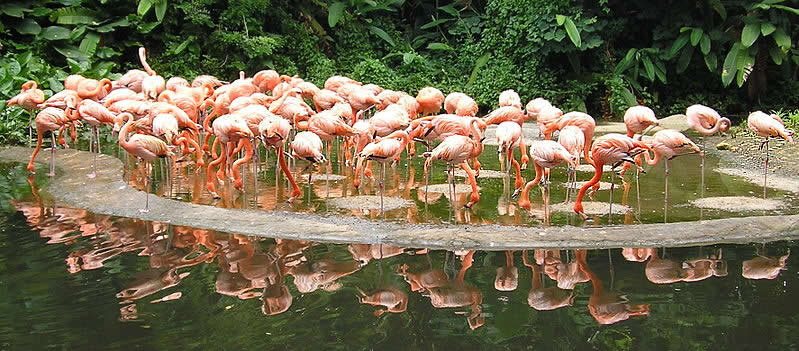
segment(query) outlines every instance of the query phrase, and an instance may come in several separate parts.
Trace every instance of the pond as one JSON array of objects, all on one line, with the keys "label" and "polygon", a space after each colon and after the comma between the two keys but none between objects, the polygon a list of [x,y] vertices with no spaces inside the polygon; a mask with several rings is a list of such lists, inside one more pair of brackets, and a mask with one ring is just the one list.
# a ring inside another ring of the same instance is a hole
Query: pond
[{"label": "pond", "polygon": [[450,251],[392,247],[387,245],[343,245],[253,237],[96,214],[60,205],[35,189],[49,181],[43,174],[30,178],[20,164],[0,164],[0,288],[3,296],[0,309],[0,343],[3,349],[207,349],[209,345],[217,349],[488,349],[738,349],[777,350],[796,349],[799,342],[799,297],[797,265],[789,254],[798,244],[786,241],[745,245],[716,245],[700,247],[591,250]]},{"label": "pond", "polygon": [[[593,166],[582,165],[577,173],[577,185],[568,190],[566,166],[552,168],[549,185],[534,188],[530,194],[532,210],[518,209],[517,198],[513,196],[514,178],[500,164],[496,146],[487,145],[479,158],[482,168],[478,183],[481,199],[473,208],[463,208],[469,200],[471,190],[461,170],[456,171],[455,201],[451,201],[446,165],[435,161],[426,180],[424,172],[423,146],[417,145],[417,156],[409,158],[405,152],[399,162],[386,168],[385,197],[387,208],[384,214],[380,213],[379,199],[382,168],[375,163],[373,177],[364,177],[359,189],[353,186],[354,172],[339,156],[334,145],[330,162],[313,169],[303,160],[290,160],[291,168],[303,192],[302,196],[287,204],[292,188],[277,165],[274,151],[265,152],[261,147],[257,172],[253,162],[242,166],[244,192],[234,189],[231,181],[217,183],[219,198],[214,198],[207,189],[205,168],[198,169],[193,161],[179,161],[168,165],[163,161],[155,165],[152,180],[145,183],[144,165],[125,155],[123,150],[118,156],[126,163],[125,180],[140,190],[149,189],[160,196],[193,203],[228,208],[275,210],[334,215],[354,216],[400,223],[444,223],[513,225],[517,226],[634,224],[675,222],[759,215],[795,214],[799,200],[796,192],[774,189],[768,189],[767,199],[776,203],[773,208],[765,210],[737,210],[753,197],[763,198],[763,186],[716,171],[721,161],[713,154],[706,155],[704,169],[699,155],[687,155],[670,160],[670,174],[666,178],[663,161],[655,166],[644,166],[646,173],[638,175],[632,167],[622,179],[607,169],[598,192],[588,193],[584,200],[595,202],[596,211],[587,223],[572,211],[573,203],[580,185],[593,176]],[[696,200],[732,196],[747,197],[735,201],[729,209],[716,209],[697,206]],[[522,171],[522,177],[531,181],[535,176],[531,161],[530,169]],[[110,146],[105,152],[116,155],[116,146]],[[607,204],[612,197],[613,205]],[[612,209],[614,216],[607,215]]]}]

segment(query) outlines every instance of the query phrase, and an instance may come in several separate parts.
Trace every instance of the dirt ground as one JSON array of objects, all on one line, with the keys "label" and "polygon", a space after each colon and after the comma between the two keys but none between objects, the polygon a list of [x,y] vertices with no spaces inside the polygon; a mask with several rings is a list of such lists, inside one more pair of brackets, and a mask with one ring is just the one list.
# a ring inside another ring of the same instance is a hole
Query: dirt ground
[{"label": "dirt ground", "polygon": [[[762,172],[765,158],[765,150],[758,150],[763,140],[744,128],[739,126],[734,128],[726,135],[707,138],[706,143],[706,151],[718,154],[722,160],[722,167],[728,167],[743,168]],[[789,144],[782,140],[773,139],[769,144],[769,168],[770,174],[793,177],[799,174],[799,143],[795,142]]]}]

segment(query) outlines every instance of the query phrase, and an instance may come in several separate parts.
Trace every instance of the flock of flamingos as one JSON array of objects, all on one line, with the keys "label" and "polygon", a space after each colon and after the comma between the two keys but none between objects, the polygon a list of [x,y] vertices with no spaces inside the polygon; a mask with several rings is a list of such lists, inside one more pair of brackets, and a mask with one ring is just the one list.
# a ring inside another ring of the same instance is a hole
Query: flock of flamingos
[{"label": "flock of flamingos", "polygon": [[[658,123],[654,112],[646,106],[631,106],[623,116],[628,134],[609,133],[594,139],[595,120],[588,114],[576,111],[565,113],[542,98],[536,98],[523,106],[519,95],[511,89],[499,94],[499,108],[482,117],[477,117],[479,110],[476,102],[466,94],[455,92],[445,95],[434,87],[422,88],[416,96],[339,76],[328,77],[322,89],[296,76],[290,77],[271,70],[263,70],[250,77],[243,75],[229,84],[209,75],[198,76],[192,82],[180,77],[163,78],[147,64],[145,48],[139,48],[139,57],[144,70],[130,70],[115,81],[71,75],[64,80],[65,89],[46,99],[34,80],[25,83],[18,95],[8,101],[9,106],[16,105],[33,113],[38,141],[27,168],[34,173],[34,160],[41,149],[45,133],[50,131],[52,140],[50,174],[54,172],[55,144],[68,145],[62,133],[68,132],[74,142],[77,137],[76,127],[86,121],[92,128],[90,149],[99,152],[99,126],[111,126],[118,135],[119,145],[129,153],[146,162],[178,153],[195,158],[197,172],[206,167],[206,188],[215,198],[217,182],[232,181],[235,188],[243,190],[240,166],[250,162],[260,144],[275,150],[279,165],[292,187],[291,201],[302,193],[286,161],[285,155],[310,162],[308,167],[329,160],[332,141],[340,137],[345,147],[344,162],[355,169],[354,187],[358,187],[362,176],[372,176],[371,161],[385,165],[399,160],[402,153],[414,156],[416,142],[427,146],[425,171],[435,159],[447,163],[452,173],[456,165],[466,172],[472,191],[467,208],[480,200],[476,177],[481,168],[477,158],[483,151],[484,134],[488,125],[495,124],[499,151],[515,172],[515,191],[521,193],[519,207],[530,209],[529,190],[548,178],[550,168],[563,164],[568,166],[570,177],[576,177],[574,170],[581,161],[593,165],[595,174],[578,192],[573,211],[585,217],[582,201],[587,189],[598,189],[604,165],[623,166],[621,172],[634,165],[639,171],[644,161],[653,166],[664,159],[668,176],[668,160],[678,156],[703,152],[695,143],[678,131],[663,129],[646,138],[642,137]],[[697,104],[687,108],[685,115],[691,127],[704,136],[729,130],[731,122],[711,108]],[[748,116],[748,128],[765,139],[766,155],[764,183],[768,165],[768,140],[773,137],[792,141],[792,131],[786,129],[778,116],[756,111]],[[528,120],[535,120],[544,139],[525,145],[521,125]],[[532,160],[536,177],[525,184],[520,172]],[[513,153],[520,148],[521,157],[518,162]],[[384,184],[381,180],[381,205]],[[557,141],[551,140],[557,131]]]}]

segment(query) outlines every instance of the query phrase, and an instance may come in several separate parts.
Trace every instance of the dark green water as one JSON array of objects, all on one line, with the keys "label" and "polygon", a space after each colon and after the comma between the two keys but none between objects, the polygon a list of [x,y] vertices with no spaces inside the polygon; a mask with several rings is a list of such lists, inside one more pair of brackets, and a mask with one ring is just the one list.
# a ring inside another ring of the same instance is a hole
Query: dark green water
[{"label": "dark green water", "polygon": [[[295,241],[277,241],[93,214],[82,210],[62,207],[32,189],[22,165],[0,164],[0,350],[58,350],[261,349],[312,350],[325,349],[525,349],[564,350],[587,349],[648,350],[795,350],[799,344],[799,282],[795,260],[788,256],[781,271],[779,258],[798,248],[795,242],[660,249],[650,250],[658,257],[641,262],[626,261],[621,249],[582,251],[528,251],[526,266],[521,251],[514,252],[508,268],[507,252],[452,252],[372,246],[319,244]],[[394,311],[375,316],[380,307],[359,303],[359,296],[382,290],[390,293]],[[496,289],[497,272],[511,272],[502,281],[508,292]],[[656,285],[648,275],[682,281]],[[772,272],[774,279],[748,279]],[[37,176],[31,183],[45,185],[46,178]],[[647,315],[631,316],[629,311],[644,311]],[[659,274],[656,267],[672,267]],[[407,299],[407,307],[393,303]]]}]

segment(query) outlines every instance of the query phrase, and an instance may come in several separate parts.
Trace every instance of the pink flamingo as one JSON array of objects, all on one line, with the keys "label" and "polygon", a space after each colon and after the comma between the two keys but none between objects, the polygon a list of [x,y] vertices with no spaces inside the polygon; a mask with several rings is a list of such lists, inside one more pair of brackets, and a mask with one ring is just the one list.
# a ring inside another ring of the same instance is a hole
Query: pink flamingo
[{"label": "pink flamingo", "polygon": [[638,105],[640,106],[633,106],[627,109],[623,117],[625,125],[627,129],[627,136],[632,138],[637,134],[646,135],[645,131],[649,128],[660,125],[659,124],[653,111],[648,107]]},{"label": "pink flamingo", "polygon": [[[508,121],[516,122],[521,128],[524,122],[529,116],[522,111],[520,107],[514,106],[503,106],[491,112],[483,118],[487,125],[498,124]],[[521,152],[521,168],[522,170],[526,169],[529,162],[529,157],[527,154],[526,146],[523,138],[522,137],[519,145]]]},{"label": "pink flamingo", "polygon": [[345,102],[343,98],[339,96],[333,91],[325,89],[321,89],[313,96],[312,100],[316,109],[316,111],[320,112],[326,110],[331,109],[335,104]]},{"label": "pink flamingo", "polygon": [[419,111],[422,115],[422,116],[438,114],[441,110],[445,98],[443,94],[439,89],[432,87],[426,87],[419,90],[417,94],[416,99],[419,105]]},{"label": "pink flamingo", "polygon": [[444,108],[447,113],[462,116],[476,116],[480,109],[474,99],[463,93],[457,92],[453,92],[446,96],[444,103]]},{"label": "pink flamingo", "polygon": [[522,108],[520,96],[514,90],[510,89],[504,91],[500,93],[499,98],[499,106],[503,107],[506,106],[517,107],[515,108],[521,109]]},{"label": "pink flamingo", "polygon": [[364,162],[374,161],[382,163],[382,178],[380,182],[381,214],[383,214],[383,199],[385,188],[385,183],[386,163],[390,162],[399,157],[401,153],[405,150],[406,145],[410,143],[410,138],[407,132],[402,130],[398,130],[382,138],[379,138],[366,145],[358,155],[355,177],[353,185],[357,189],[360,184],[360,175]]},{"label": "pink flamingo", "polygon": [[29,134],[28,142],[30,147],[30,140],[32,137],[32,131],[31,124],[34,114],[34,110],[41,108],[38,106],[45,101],[43,91],[38,88],[38,84],[34,81],[28,81],[21,86],[20,93],[9,99],[6,103],[7,106],[19,106],[29,112],[28,128]]},{"label": "pink flamingo", "polygon": [[85,99],[78,106],[78,112],[83,120],[87,122],[91,126],[92,130],[90,137],[90,152],[93,147],[95,153],[93,159],[92,172],[86,176],[89,178],[96,178],[96,155],[101,152],[100,145],[100,137],[98,127],[102,125],[113,125],[116,115],[110,111],[103,105],[93,100]]},{"label": "pink flamingo", "polygon": [[[731,126],[730,119],[720,116],[718,112],[711,108],[700,104],[695,104],[687,108],[685,113],[688,124],[691,128],[703,135],[701,140],[702,148],[705,149],[705,141],[704,136],[709,136],[721,132],[726,132]],[[701,154],[701,181],[700,196],[703,197],[705,188],[704,181],[704,177],[705,159],[704,154]]]},{"label": "pink flamingo", "polygon": [[112,82],[112,89],[117,90],[115,89],[126,88],[132,90],[137,93],[142,93],[142,82],[149,74],[144,71],[136,69],[128,71],[118,79]]},{"label": "pink flamingo", "polygon": [[482,138],[482,132],[477,125],[476,120],[472,120],[471,126],[472,130],[470,136],[458,135],[452,135],[447,137],[435,148],[431,152],[427,152],[422,155],[428,159],[425,162],[425,174],[428,174],[429,167],[434,159],[439,159],[449,164],[450,168],[450,174],[451,190],[450,199],[454,202],[454,166],[459,165],[466,173],[472,189],[470,200],[464,207],[469,209],[480,200],[480,196],[478,188],[475,174],[466,162],[466,160],[475,158],[481,154],[483,150]]},{"label": "pink flamingo", "polygon": [[772,138],[780,138],[789,142],[793,142],[792,136],[794,132],[790,130],[786,129],[781,119],[775,114],[768,115],[760,111],[755,111],[748,116],[747,123],[749,130],[764,139],[760,146],[761,151],[765,146],[764,181],[764,198],[766,195],[767,177],[769,156],[769,140]]},{"label": "pink flamingo", "polygon": [[259,133],[265,145],[268,145],[274,148],[278,158],[279,165],[292,187],[292,193],[287,202],[290,202],[301,195],[301,191],[294,178],[285,160],[284,141],[288,139],[291,128],[289,121],[285,119],[270,113],[261,122],[258,127]]},{"label": "pink flamingo", "polygon": [[157,100],[158,95],[166,89],[166,83],[163,77],[156,74],[156,73],[149,65],[146,60],[146,49],[143,47],[139,47],[139,58],[143,67],[148,74],[148,76],[143,79],[141,84],[143,93],[147,99],[153,101]]},{"label": "pink flamingo", "polygon": [[582,186],[578,193],[574,207],[574,211],[581,216],[584,220],[587,219],[582,204],[582,200],[587,190],[600,182],[603,172],[603,166],[610,163],[614,168],[624,162],[634,163],[633,157],[638,154],[647,150],[651,150],[650,146],[643,142],[635,140],[625,135],[614,133],[610,133],[598,138],[593,144],[591,148],[592,157],[595,174],[587,183]]},{"label": "pink flamingo", "polygon": [[521,196],[518,202],[520,208],[528,210],[532,207],[529,198],[529,191],[535,186],[539,184],[542,180],[544,175],[549,175],[549,169],[565,162],[575,168],[579,158],[569,153],[565,147],[559,143],[551,140],[537,140],[530,144],[530,154],[534,163],[536,175],[533,180],[526,183],[522,191]]},{"label": "pink flamingo", "polygon": [[392,104],[385,109],[374,114],[374,116],[368,120],[377,135],[382,137],[390,134],[397,130],[404,129],[409,126],[411,121],[406,110],[405,110],[400,106],[396,104]]},{"label": "pink flamingo", "polygon": [[521,176],[521,171],[520,166],[513,156],[514,149],[518,147],[522,147],[522,130],[518,123],[507,121],[499,124],[496,130],[496,137],[498,144],[498,152],[501,156],[504,152],[507,166],[509,173],[511,165],[515,168],[515,177],[514,192],[519,190],[522,186],[523,180]]},{"label": "pink flamingo", "polygon": [[[326,161],[325,157],[322,153],[323,146],[322,141],[319,136],[309,131],[303,131],[296,134],[290,145],[293,157],[302,158],[309,162],[309,164],[299,173],[302,174],[309,168],[315,164],[321,163]],[[308,174],[309,200],[310,202],[310,195],[313,171]]]},{"label": "pink flamingo", "polygon": [[[121,114],[127,121],[123,126],[118,137],[119,145],[128,152],[146,163],[147,171],[149,173],[150,163],[153,159],[166,157],[170,154],[166,143],[160,139],[149,135],[135,134],[128,139],[128,135],[130,127],[134,120],[134,118],[132,114],[126,112]],[[149,189],[146,194],[145,208],[140,210],[140,212],[149,212]]]},{"label": "pink flamingo", "polygon": [[[246,122],[240,117],[228,114],[219,117],[215,119],[212,125],[212,131],[216,137],[212,149],[217,145],[224,144],[223,150],[219,156],[207,165],[207,178],[206,187],[215,198],[219,198],[216,192],[214,177],[213,167],[225,163],[220,168],[216,174],[216,178],[222,180],[224,179],[230,164],[230,158],[233,154],[233,146],[242,143],[242,140],[249,141],[253,134]],[[242,186],[238,170],[235,167],[232,171],[236,188],[241,189]],[[248,152],[252,149],[250,146]],[[239,165],[235,163],[234,167]]]},{"label": "pink flamingo", "polygon": [[34,161],[42,147],[44,132],[51,132],[51,139],[52,141],[51,150],[50,171],[47,176],[54,176],[54,163],[56,143],[55,132],[63,130],[66,126],[72,122],[65,110],[53,107],[46,107],[38,113],[34,121],[37,132],[37,143],[26,168],[30,173],[35,173]]},{"label": "pink flamingo", "polygon": [[576,126],[583,132],[584,138],[584,156],[587,163],[592,163],[591,154],[590,150],[596,124],[594,119],[590,115],[581,112],[573,111],[563,115],[553,123],[548,124],[545,131],[545,135],[549,134],[550,136],[555,130],[560,130],[567,126]]},{"label": "pink flamingo", "polygon": [[[576,182],[576,168],[580,163],[580,155],[584,147],[585,140],[582,130],[575,126],[567,126],[559,131],[558,139],[558,143],[562,145],[569,153],[574,156],[576,160],[575,167],[569,167],[568,172],[568,183],[572,184]],[[570,196],[572,187],[567,185],[566,202],[570,201]]]}]

